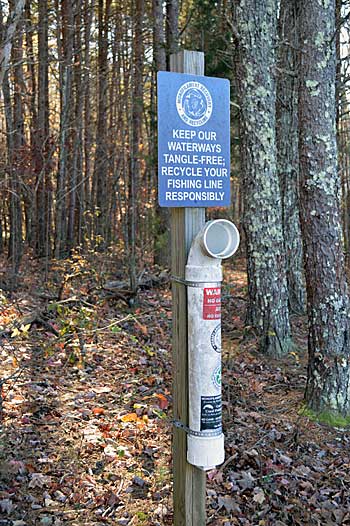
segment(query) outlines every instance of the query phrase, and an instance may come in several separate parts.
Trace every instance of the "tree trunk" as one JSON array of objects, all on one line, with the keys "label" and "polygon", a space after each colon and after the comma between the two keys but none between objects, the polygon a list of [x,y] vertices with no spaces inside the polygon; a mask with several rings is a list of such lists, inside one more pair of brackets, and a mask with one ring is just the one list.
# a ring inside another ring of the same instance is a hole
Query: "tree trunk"
[{"label": "tree trunk", "polygon": [[70,172],[68,218],[67,237],[68,249],[71,250],[76,244],[81,242],[82,221],[83,217],[84,188],[82,172],[82,137],[83,115],[82,78],[82,57],[81,53],[82,49],[81,32],[82,0],[77,0],[74,5],[75,11],[74,60],[74,123],[72,127],[72,145],[73,149],[72,156],[72,164]]},{"label": "tree trunk", "polygon": [[177,52],[178,48],[178,32],[179,9],[178,0],[166,0],[166,40],[167,48],[168,66],[169,64],[169,59],[170,55]]},{"label": "tree trunk", "polygon": [[297,60],[298,33],[296,13],[297,9],[296,1],[282,0],[280,6],[279,29],[279,42],[277,78],[276,109],[276,128],[277,166],[281,190],[283,231],[284,243],[285,248],[289,306],[292,312],[302,314],[306,309],[306,299],[303,266],[302,244],[299,213],[299,170],[298,147],[298,116],[297,103],[298,99]]},{"label": "tree trunk", "polygon": [[13,151],[12,160],[10,168],[11,189],[10,206],[10,221],[11,225],[10,236],[10,249],[9,254],[13,262],[14,275],[17,273],[22,256],[22,205],[21,198],[23,182],[22,174],[23,170],[23,164],[22,160],[25,141],[24,130],[24,111],[22,94],[25,90],[23,75],[23,37],[22,30],[23,22],[21,19],[18,25],[17,36],[14,40],[14,45],[12,50],[13,74],[13,85],[14,89],[13,102]]},{"label": "tree trunk", "polygon": [[132,128],[130,166],[131,166],[130,181],[130,193],[129,197],[130,203],[130,230],[129,234],[130,244],[130,263],[129,267],[130,285],[132,291],[136,294],[137,288],[136,238],[137,230],[137,219],[138,215],[137,198],[140,181],[140,153],[141,133],[143,106],[143,46],[142,33],[144,10],[144,0],[136,0],[134,20],[133,55],[133,88],[132,111]]},{"label": "tree trunk", "polygon": [[275,121],[275,85],[273,75],[275,63],[275,53],[277,0],[247,0],[243,3],[236,1],[234,12],[238,34],[238,57],[237,62],[239,103],[241,112],[240,118],[241,171],[243,175],[244,209],[243,223],[246,236],[249,298],[248,321],[256,330],[259,337],[261,351],[277,356],[287,352],[290,345],[290,331],[288,311],[288,300],[283,239],[281,199],[276,164]]},{"label": "tree trunk", "polygon": [[66,199],[68,176],[69,172],[70,150],[69,140],[72,106],[71,108],[72,82],[72,73],[73,39],[74,31],[73,20],[73,0],[62,0],[62,66],[62,75],[60,75],[62,95],[61,100],[60,138],[59,145],[59,164],[57,177],[56,198],[55,223],[55,258],[63,257],[67,250],[67,212]]},{"label": "tree trunk", "polygon": [[[170,218],[169,209],[165,207],[160,207],[157,199],[156,206],[155,235],[154,258],[154,262],[161,266],[169,266],[170,244]],[[154,65],[156,71],[166,71],[166,49],[164,23],[163,4],[161,0],[152,0],[153,27],[153,35]],[[150,142],[152,163],[152,167],[157,167],[157,143],[156,139],[157,127],[156,109],[155,98],[153,98],[154,105],[152,109],[151,120],[151,138]],[[157,178],[156,175],[153,179],[156,185]],[[177,20],[174,25],[177,29]]]},{"label": "tree trunk", "polygon": [[25,0],[16,0],[13,5],[9,6],[12,8],[8,16],[6,26],[6,30],[1,30],[2,36],[0,48],[0,87],[2,86],[3,80],[6,73],[11,56],[12,43],[14,35],[16,31],[17,26],[22,16],[23,10],[24,10]]},{"label": "tree trunk", "polygon": [[[166,47],[164,25],[164,21],[163,4],[162,0],[152,0],[152,7],[153,29],[153,38],[154,60],[155,66],[157,71],[166,71]],[[177,29],[177,20],[175,26]]]},{"label": "tree trunk", "polygon": [[97,122],[96,151],[94,169],[95,194],[94,197],[97,209],[97,213],[95,219],[96,226],[95,233],[98,237],[98,245],[101,247],[107,246],[108,240],[106,236],[108,219],[107,215],[109,198],[108,191],[108,151],[107,116],[108,94],[108,23],[110,7],[110,0],[99,0],[98,9],[98,113]]},{"label": "tree trunk", "polygon": [[[2,5],[0,11],[0,87],[3,91],[5,120],[6,120],[8,174],[9,182],[8,187],[9,193],[10,235],[8,253],[11,263],[11,277],[12,285],[15,286],[19,267],[22,255],[22,225],[21,192],[19,173],[20,150],[24,140],[23,127],[24,123],[21,92],[22,62],[22,35],[18,36],[16,49],[12,50],[12,46],[17,27],[21,20],[24,7],[24,0],[18,0],[10,5],[10,12],[7,19],[6,27],[4,27]],[[11,56],[11,50],[14,59],[18,58],[19,62],[14,68],[14,106],[12,110],[8,71],[8,66]]]},{"label": "tree trunk", "polygon": [[[34,25],[32,18],[30,2],[28,1],[25,6],[25,20],[26,42],[26,53],[28,60],[27,66],[28,88],[28,105],[29,117],[30,147],[31,157],[30,170],[36,170],[37,158],[39,154],[37,150],[37,129],[38,125],[37,116],[37,107],[36,103],[37,97],[37,84],[35,67],[36,57],[34,53],[33,37]],[[36,244],[36,222],[35,218],[36,210],[36,205],[34,197],[35,181],[34,183],[31,176],[24,189],[23,195],[24,203],[25,225],[25,240],[28,245],[32,247]]]},{"label": "tree trunk", "polygon": [[50,250],[49,244],[50,226],[49,183],[48,179],[49,173],[49,158],[50,154],[49,135],[49,96],[48,92],[49,88],[48,69],[48,11],[47,0],[39,0],[38,51],[38,60],[39,64],[38,79],[38,95],[37,132],[35,137],[36,167],[35,165],[36,181],[36,251],[39,257],[49,256]]},{"label": "tree trunk", "polygon": [[93,140],[92,136],[91,109],[91,100],[90,79],[91,75],[90,50],[91,31],[95,2],[95,0],[84,0],[83,16],[84,32],[84,52],[83,89],[82,97],[84,102],[84,117],[83,150],[84,166],[83,170],[84,174],[84,213],[83,217],[84,221],[82,240],[84,246],[85,242],[92,239],[92,210],[91,187],[92,172],[91,151],[91,147]]},{"label": "tree trunk", "polygon": [[299,104],[300,142],[301,221],[304,245],[308,306],[309,330],[309,356],[308,377],[305,399],[309,408],[318,413],[335,413],[350,417],[350,361],[349,304],[343,254],[339,203],[340,183],[337,168],[335,93],[336,58],[335,47],[335,0],[329,0],[321,3],[317,0],[300,1],[300,17],[301,39]]}]

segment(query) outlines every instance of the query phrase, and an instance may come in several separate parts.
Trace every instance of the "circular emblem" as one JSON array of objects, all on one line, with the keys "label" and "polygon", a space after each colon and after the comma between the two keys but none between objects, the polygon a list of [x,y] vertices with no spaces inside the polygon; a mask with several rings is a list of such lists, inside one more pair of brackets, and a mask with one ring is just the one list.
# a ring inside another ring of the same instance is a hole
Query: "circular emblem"
[{"label": "circular emblem", "polygon": [[211,117],[213,106],[211,94],[204,85],[196,81],[191,81],[182,85],[177,92],[176,101],[176,105],[179,116],[188,125],[197,127],[205,124]]},{"label": "circular emblem", "polygon": [[214,329],[211,335],[210,339],[212,348],[218,353],[222,352],[221,351],[221,334],[220,330],[221,328],[221,324],[218,324]]},{"label": "circular emblem", "polygon": [[212,380],[215,387],[215,388],[220,390],[221,388],[221,363],[217,365],[217,366],[214,370],[212,376]]}]

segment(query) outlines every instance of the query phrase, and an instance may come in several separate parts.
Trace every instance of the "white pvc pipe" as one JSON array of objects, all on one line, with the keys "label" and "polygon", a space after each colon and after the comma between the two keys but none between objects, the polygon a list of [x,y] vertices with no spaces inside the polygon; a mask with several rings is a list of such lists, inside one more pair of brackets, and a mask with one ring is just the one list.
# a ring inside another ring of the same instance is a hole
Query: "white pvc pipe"
[{"label": "white pvc pipe", "polygon": [[224,436],[222,432],[221,366],[221,287],[222,275],[221,260],[234,254],[239,245],[239,233],[234,224],[226,220],[214,220],[206,224],[193,241],[187,261],[185,276],[188,283],[187,294],[188,309],[189,403],[189,430],[187,440],[187,458],[188,462],[204,470],[208,470],[224,462]]}]

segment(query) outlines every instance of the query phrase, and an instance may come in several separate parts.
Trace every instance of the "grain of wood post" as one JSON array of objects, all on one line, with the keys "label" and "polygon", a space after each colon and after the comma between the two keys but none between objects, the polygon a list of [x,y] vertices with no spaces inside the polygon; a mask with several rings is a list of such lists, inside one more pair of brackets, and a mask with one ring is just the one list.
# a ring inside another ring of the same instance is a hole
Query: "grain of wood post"
[{"label": "grain of wood post", "polygon": [[[173,449],[174,526],[204,526],[206,522],[205,500],[206,486],[205,473],[187,462],[186,456],[187,448],[186,433],[182,430],[174,427]],[[186,286],[180,283],[173,282],[173,382],[174,418],[188,425],[188,380],[187,365],[188,359],[187,336],[187,307]],[[205,208],[172,208],[171,212],[172,264],[172,274],[184,279],[186,261],[192,240],[205,223]],[[170,70],[174,72],[204,75],[204,53],[185,50],[171,56],[170,63]]]}]

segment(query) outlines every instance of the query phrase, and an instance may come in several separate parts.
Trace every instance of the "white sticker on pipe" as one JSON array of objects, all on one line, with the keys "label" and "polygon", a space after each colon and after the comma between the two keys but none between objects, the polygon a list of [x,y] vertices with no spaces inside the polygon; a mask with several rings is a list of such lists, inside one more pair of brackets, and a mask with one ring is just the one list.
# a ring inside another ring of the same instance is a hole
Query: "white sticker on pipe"
[{"label": "white sticker on pipe", "polygon": [[221,324],[218,324],[214,329],[211,335],[210,339],[212,348],[218,353],[222,352],[221,351]]},{"label": "white sticker on pipe", "polygon": [[215,368],[212,374],[212,378],[211,376],[214,385],[216,389],[221,389],[221,363],[219,363]]}]

